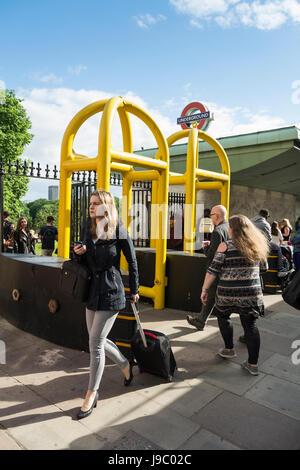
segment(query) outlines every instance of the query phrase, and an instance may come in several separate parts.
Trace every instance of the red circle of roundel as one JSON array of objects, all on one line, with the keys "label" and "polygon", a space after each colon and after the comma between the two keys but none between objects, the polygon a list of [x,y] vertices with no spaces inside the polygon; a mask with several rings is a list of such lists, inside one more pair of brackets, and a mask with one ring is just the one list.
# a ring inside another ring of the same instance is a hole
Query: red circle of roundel
[{"label": "red circle of roundel", "polygon": [[[192,109],[198,109],[200,113],[201,112],[207,112],[206,108],[205,107],[202,103],[198,102],[193,102],[189,104],[182,110],[181,117],[185,117],[189,110]],[[197,128],[199,130],[203,127],[206,121],[207,120],[203,119],[198,123]],[[184,123],[181,124],[182,129],[191,129]]]}]

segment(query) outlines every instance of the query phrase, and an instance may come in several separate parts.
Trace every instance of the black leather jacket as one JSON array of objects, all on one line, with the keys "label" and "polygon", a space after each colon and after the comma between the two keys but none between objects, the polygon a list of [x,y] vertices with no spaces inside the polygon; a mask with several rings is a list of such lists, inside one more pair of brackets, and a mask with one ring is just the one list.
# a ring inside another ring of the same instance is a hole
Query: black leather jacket
[{"label": "black leather jacket", "polygon": [[87,308],[94,311],[101,310],[107,310],[118,311],[124,308],[126,304],[124,287],[120,269],[120,259],[121,251],[123,252],[128,263],[129,275],[129,285],[131,294],[137,294],[139,285],[137,262],[134,247],[127,231],[124,226],[120,224],[117,228],[115,238],[108,240],[99,240],[94,244],[88,229],[84,233],[82,240],[88,249],[85,254],[79,257],[81,263],[87,265],[92,274],[91,286],[87,303]]},{"label": "black leather jacket", "polygon": [[24,254],[35,254],[34,243],[31,236],[30,232],[26,232],[26,234],[21,230],[16,230],[14,233],[14,251],[15,253]]}]

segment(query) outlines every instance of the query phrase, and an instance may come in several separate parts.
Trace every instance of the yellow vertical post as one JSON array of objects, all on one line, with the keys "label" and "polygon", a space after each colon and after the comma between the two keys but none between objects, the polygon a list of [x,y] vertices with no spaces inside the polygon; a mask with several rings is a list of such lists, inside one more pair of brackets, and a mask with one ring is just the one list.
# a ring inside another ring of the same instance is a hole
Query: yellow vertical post
[{"label": "yellow vertical post", "polygon": [[98,189],[110,190],[110,177],[111,155],[111,135],[113,119],[120,103],[122,103],[122,97],[115,97],[109,100],[108,100],[104,108],[101,120],[100,127],[99,135],[98,154],[97,177],[97,181]]},{"label": "yellow vertical post", "polygon": [[194,246],[195,242],[194,238],[196,229],[195,225],[196,189],[195,185],[196,181],[196,171],[198,156],[198,129],[194,126],[189,132],[187,156],[186,175],[185,173],[186,179],[185,186],[186,190],[184,224],[184,251],[194,252]]},{"label": "yellow vertical post", "polygon": [[[157,125],[149,115],[136,105],[124,101],[122,97],[115,97],[109,100],[103,100],[89,105],[76,114],[69,124],[64,135],[61,152],[61,164],[59,234],[59,256],[69,257],[71,196],[71,176],[73,171],[98,171],[98,189],[110,190],[110,174],[111,168],[123,174],[123,195],[125,199],[123,207],[123,216],[126,226],[130,230],[130,218],[127,213],[131,205],[132,193],[132,179],[137,179],[134,175],[133,165],[148,169],[143,172],[143,180],[147,180],[148,172],[150,181],[154,180],[159,181],[154,197],[161,208],[162,212],[159,216],[158,230],[159,242],[156,247],[155,278],[153,287],[140,286],[141,295],[152,298],[156,309],[164,307],[164,301],[166,280],[165,276],[166,260],[166,246],[168,185],[169,163],[169,153],[166,141]],[[74,138],[80,126],[91,116],[103,110],[100,126],[98,144],[98,152],[97,159],[77,154],[73,149]],[[132,153],[132,141],[131,130],[128,113],[132,114],[141,119],[151,130],[156,140],[159,149],[155,159],[144,156],[137,156]],[[117,151],[111,148],[111,137],[113,120],[117,110],[118,111],[121,123],[123,138],[123,151]]]}]

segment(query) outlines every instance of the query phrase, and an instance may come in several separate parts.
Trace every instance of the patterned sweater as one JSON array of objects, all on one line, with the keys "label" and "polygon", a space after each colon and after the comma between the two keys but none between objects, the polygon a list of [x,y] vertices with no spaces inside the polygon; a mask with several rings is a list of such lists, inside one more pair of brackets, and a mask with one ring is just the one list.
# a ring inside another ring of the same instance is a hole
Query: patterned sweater
[{"label": "patterned sweater", "polygon": [[216,253],[207,271],[211,275],[218,277],[215,307],[218,311],[225,313],[251,313],[256,316],[263,315],[264,311],[263,296],[260,278],[260,272],[265,272],[268,268],[267,259],[261,262],[251,263],[243,257],[235,247],[232,241],[228,239],[227,243],[227,251],[224,253]]}]

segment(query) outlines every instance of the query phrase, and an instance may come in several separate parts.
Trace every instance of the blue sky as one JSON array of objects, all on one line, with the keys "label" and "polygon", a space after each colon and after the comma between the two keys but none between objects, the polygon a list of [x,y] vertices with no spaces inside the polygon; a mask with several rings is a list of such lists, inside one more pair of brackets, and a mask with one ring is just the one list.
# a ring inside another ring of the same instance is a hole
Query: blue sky
[{"label": "blue sky", "polygon": [[[24,104],[32,121],[35,137],[32,144],[25,150],[25,155],[35,161],[58,163],[61,140],[66,126],[75,113],[90,102],[119,94],[142,106],[154,117],[166,136],[177,130],[176,119],[186,104],[192,101],[203,101],[215,114],[215,119],[208,132],[217,137],[300,123],[300,81],[299,58],[300,28],[300,0],[255,1],[223,0],[118,0],[109,2],[92,0],[79,1],[75,0],[11,0],[1,4],[1,38],[0,86],[15,90],[24,100]],[[90,143],[97,134],[97,123],[95,119],[78,135],[78,145],[82,151],[93,153],[95,146]],[[153,142],[141,126],[136,126],[134,148],[151,146]],[[36,197],[38,189],[31,188],[29,198]]]}]

